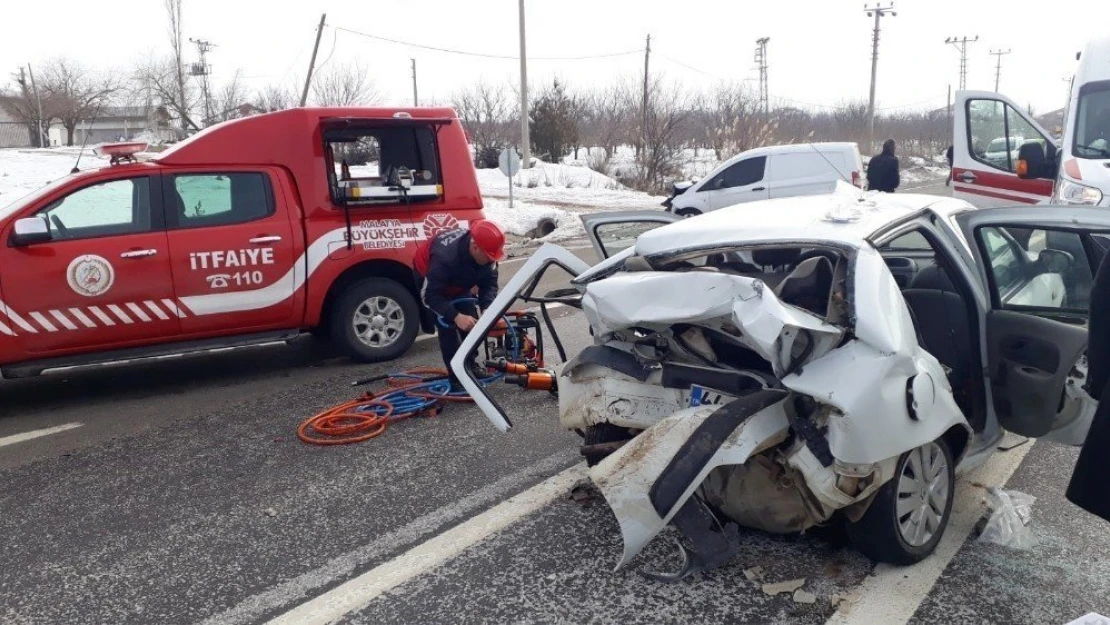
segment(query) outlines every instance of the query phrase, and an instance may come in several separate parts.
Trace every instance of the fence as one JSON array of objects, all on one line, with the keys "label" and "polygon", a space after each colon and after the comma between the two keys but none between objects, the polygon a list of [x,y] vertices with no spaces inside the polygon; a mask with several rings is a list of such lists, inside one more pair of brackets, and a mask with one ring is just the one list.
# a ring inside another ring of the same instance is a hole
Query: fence
[{"label": "fence", "polygon": [[0,148],[19,148],[34,147],[34,142],[35,134],[32,127],[26,123],[22,122],[12,122],[0,121]]}]

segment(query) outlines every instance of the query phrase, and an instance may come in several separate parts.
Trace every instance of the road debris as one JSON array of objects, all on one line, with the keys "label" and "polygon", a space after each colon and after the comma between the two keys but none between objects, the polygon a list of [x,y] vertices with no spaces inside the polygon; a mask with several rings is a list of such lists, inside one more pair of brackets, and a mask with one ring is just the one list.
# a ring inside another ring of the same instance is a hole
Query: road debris
[{"label": "road debris", "polygon": [[808,592],[799,588],[793,594],[793,599],[795,603],[806,604],[815,604],[817,601],[817,596],[813,593]]},{"label": "road debris", "polygon": [[572,488],[570,494],[569,498],[580,506],[586,508],[590,507],[601,498],[601,494],[593,484],[587,481],[581,481]]},{"label": "road debris", "polygon": [[775,583],[763,584],[762,589],[765,594],[773,596],[783,593],[791,593],[803,587],[807,578],[801,578]]},{"label": "road debris", "polygon": [[1037,542],[1031,528],[1032,513],[1031,508],[1037,497],[1017,491],[1005,491],[998,487],[988,487],[988,505],[993,511],[976,542],[991,543],[1021,550],[1030,550]]},{"label": "road debris", "polygon": [[853,605],[862,597],[858,591],[852,591],[844,593],[835,593],[830,596],[830,602],[833,608],[837,609],[843,614],[849,613]]},{"label": "road debris", "polygon": [[763,570],[761,566],[756,566],[744,570],[743,573],[746,579],[751,582],[757,583],[762,580]]},{"label": "road debris", "polygon": [[278,514],[275,508],[267,508],[263,513],[270,517],[274,517]]}]

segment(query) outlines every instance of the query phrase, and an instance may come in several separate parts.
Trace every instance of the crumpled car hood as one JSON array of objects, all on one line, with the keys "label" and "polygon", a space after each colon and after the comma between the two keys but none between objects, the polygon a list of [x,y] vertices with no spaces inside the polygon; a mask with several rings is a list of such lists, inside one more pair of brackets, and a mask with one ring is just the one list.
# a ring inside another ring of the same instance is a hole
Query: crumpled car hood
[{"label": "crumpled car hood", "polygon": [[790,364],[791,346],[799,330],[809,331],[815,344],[805,360],[821,357],[836,346],[843,336],[843,330],[824,321],[815,315],[783,303],[765,283],[755,278],[720,273],[695,271],[691,272],[645,272],[623,273],[588,284],[582,299],[584,313],[597,336],[636,327],[660,329],[678,323],[721,327],[727,323],[740,330],[739,341],[771,363],[776,375],[783,376]]}]

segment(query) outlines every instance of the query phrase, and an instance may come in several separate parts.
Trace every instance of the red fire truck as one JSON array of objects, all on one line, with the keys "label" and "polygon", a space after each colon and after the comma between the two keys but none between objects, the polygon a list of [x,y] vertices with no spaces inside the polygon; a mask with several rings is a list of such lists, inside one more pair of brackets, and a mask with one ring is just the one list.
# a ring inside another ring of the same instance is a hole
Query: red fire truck
[{"label": "red fire truck", "polygon": [[300,108],[232,121],[207,129],[142,163],[134,157],[143,144],[117,144],[100,147],[112,165],[63,177],[0,211],[0,373],[4,377],[35,375],[46,369],[288,340],[305,331],[329,337],[352,357],[363,362],[390,360],[406,352],[420,330],[431,331],[433,322],[423,310],[411,268],[416,242],[482,217],[482,202],[463,127],[452,109]]}]

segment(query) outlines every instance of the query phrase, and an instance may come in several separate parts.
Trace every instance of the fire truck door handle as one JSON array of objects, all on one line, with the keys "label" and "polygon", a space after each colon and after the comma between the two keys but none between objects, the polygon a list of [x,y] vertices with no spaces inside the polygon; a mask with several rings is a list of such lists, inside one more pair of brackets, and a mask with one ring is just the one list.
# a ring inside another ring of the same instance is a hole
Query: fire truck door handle
[{"label": "fire truck door handle", "polygon": [[964,171],[958,176],[960,180],[964,182],[971,183],[975,182],[976,178],[973,172],[968,171]]},{"label": "fire truck door handle", "polygon": [[127,259],[141,258],[154,256],[158,253],[156,249],[145,249],[141,250],[133,250],[121,253],[119,257]]},{"label": "fire truck door handle", "polygon": [[258,245],[263,244],[275,243],[281,241],[282,237],[277,235],[270,236],[262,236],[249,239],[249,243]]}]

